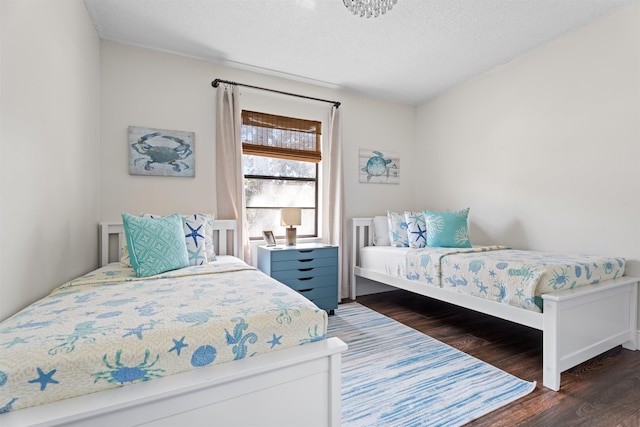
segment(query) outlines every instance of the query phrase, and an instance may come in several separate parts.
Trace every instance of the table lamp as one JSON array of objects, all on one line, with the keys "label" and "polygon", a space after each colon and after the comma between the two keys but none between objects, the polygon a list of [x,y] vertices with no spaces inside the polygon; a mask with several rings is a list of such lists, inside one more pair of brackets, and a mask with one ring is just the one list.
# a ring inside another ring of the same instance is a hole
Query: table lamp
[{"label": "table lamp", "polygon": [[301,225],[301,208],[281,208],[281,226],[288,226],[286,229],[286,245],[296,245],[297,234],[296,233],[296,228],[293,227]]}]

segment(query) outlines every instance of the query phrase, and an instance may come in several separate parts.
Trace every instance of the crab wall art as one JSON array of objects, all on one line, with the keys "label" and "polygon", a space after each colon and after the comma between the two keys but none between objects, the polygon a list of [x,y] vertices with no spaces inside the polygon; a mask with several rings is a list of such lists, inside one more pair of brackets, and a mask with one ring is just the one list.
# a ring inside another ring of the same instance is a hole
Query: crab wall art
[{"label": "crab wall art", "polygon": [[400,165],[399,156],[395,153],[377,151],[366,149],[360,149],[359,154],[359,182],[368,183],[381,183],[398,184],[400,176]]},{"label": "crab wall art", "polygon": [[129,172],[133,175],[149,175],[195,177],[194,147],[195,137],[194,132],[173,131],[129,126]]}]

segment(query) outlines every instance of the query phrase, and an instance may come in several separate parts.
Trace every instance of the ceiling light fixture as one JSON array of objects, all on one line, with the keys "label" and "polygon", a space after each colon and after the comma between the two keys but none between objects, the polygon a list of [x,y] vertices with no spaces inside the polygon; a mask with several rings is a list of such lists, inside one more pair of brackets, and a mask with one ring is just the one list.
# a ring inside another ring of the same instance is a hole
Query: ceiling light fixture
[{"label": "ceiling light fixture", "polygon": [[377,17],[386,13],[386,12],[391,10],[398,0],[343,0],[345,7],[355,15],[368,18],[373,17]]}]

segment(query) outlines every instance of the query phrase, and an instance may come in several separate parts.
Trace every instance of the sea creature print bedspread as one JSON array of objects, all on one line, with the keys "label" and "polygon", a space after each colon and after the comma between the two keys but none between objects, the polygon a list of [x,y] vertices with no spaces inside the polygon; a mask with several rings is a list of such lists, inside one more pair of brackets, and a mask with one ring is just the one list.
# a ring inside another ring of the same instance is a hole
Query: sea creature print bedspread
[{"label": "sea creature print bedspread", "polygon": [[625,262],[624,258],[587,255],[554,254],[511,249],[503,246],[486,246],[463,249],[437,248],[426,248],[410,251],[407,255],[407,278],[440,287],[537,312],[542,312],[542,294],[548,293],[613,279],[624,276]]},{"label": "sea creature print bedspread", "polygon": [[206,265],[189,267],[149,278],[137,279],[132,269],[114,263],[64,285],[0,324],[0,413],[50,402],[142,381],[147,381],[196,368],[232,361],[321,340],[326,337],[327,314],[299,294],[256,269],[238,260],[230,263],[213,262]]}]

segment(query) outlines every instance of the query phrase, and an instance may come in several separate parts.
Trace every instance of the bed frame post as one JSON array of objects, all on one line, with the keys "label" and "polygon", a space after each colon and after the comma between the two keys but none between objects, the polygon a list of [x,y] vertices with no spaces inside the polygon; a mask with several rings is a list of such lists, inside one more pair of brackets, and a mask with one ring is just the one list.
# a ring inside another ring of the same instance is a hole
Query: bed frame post
[{"label": "bed frame post", "polygon": [[329,411],[328,418],[329,426],[333,427],[337,427],[341,426],[342,410],[342,398],[341,389],[342,385],[341,380],[341,353],[330,355],[329,362],[329,397],[328,407]]},{"label": "bed frame post", "polygon": [[122,240],[124,237],[124,228],[121,222],[99,222],[100,238],[100,251],[99,258],[100,266],[104,266],[109,263],[110,253],[110,235],[117,235],[117,246],[116,250],[117,256],[117,261],[119,261],[122,255]]},{"label": "bed frame post", "polygon": [[365,246],[373,244],[373,218],[352,218],[352,250],[350,274],[350,298],[355,301],[357,293],[356,288],[356,282],[355,267],[359,266],[360,259],[359,258],[360,249]]},{"label": "bed frame post", "polygon": [[561,374],[559,366],[559,348],[557,328],[555,327],[558,323],[558,309],[557,304],[553,301],[544,301],[543,332],[543,385],[551,390],[556,391],[560,390]]}]

